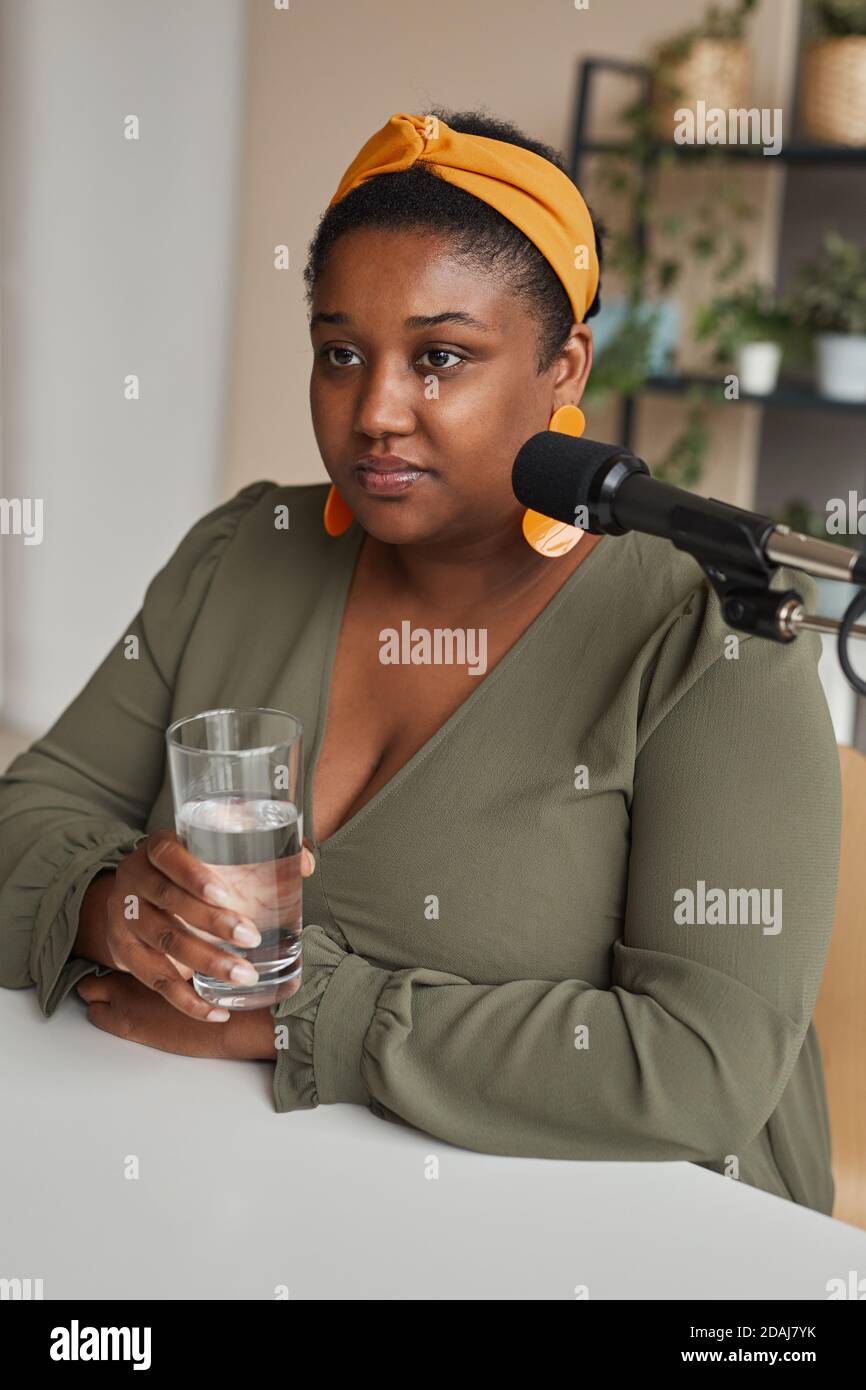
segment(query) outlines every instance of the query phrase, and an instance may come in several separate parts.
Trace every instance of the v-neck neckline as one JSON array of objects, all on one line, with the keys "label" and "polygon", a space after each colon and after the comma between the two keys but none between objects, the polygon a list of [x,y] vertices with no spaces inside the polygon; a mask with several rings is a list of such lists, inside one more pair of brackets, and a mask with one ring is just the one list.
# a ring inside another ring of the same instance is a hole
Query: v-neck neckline
[{"label": "v-neck neckline", "polygon": [[319,690],[315,739],[306,775],[308,794],[307,836],[317,854],[327,849],[353,831],[366,816],[378,810],[383,801],[402,784],[477,704],[491,683],[512,665],[569,595],[586,571],[592,558],[600,551],[607,554],[610,537],[604,536],[572,572],[510,648],[450,716],[372,797],[323,841],[316,840],[314,830],[314,786],[330,708],[337,647],[350,592],[366,532],[355,518],[346,537],[350,542],[344,549],[344,565],[335,564],[331,572],[335,591],[331,601],[330,618],[324,668]]}]

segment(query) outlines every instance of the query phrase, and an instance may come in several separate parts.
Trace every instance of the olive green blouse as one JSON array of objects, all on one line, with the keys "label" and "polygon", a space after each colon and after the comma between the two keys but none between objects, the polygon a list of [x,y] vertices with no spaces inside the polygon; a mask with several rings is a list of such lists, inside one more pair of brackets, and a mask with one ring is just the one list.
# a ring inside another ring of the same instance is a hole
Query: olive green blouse
[{"label": "olive green blouse", "polygon": [[[33,985],[48,1016],[82,975],[107,968],[72,955],[80,901],[91,879],[156,828],[174,825],[163,734],[171,720],[220,705],[270,706],[296,714],[304,724],[305,830],[315,847],[317,872],[304,882],[304,969],[301,990],[271,1010],[278,1030],[273,1102],[280,1113],[344,1101],[475,1151],[559,1159],[685,1161],[829,1214],[834,1196],[822,1062],[812,1017],[833,921],[840,838],[840,773],[832,725],[817,674],[818,636],[805,634],[789,647],[732,635],[696,562],[663,541],[634,534],[603,538],[466,700],[390,781],[324,842],[313,841],[312,772],[323,738],[336,640],[363,532],[357,522],[335,539],[321,525],[327,483],[286,488],[263,479],[198,520],[145,591],[144,603],[81,692],[47,733],[13,761],[0,783],[0,983],[13,989]],[[796,587],[813,603],[812,581],[781,569],[773,587]]]}]

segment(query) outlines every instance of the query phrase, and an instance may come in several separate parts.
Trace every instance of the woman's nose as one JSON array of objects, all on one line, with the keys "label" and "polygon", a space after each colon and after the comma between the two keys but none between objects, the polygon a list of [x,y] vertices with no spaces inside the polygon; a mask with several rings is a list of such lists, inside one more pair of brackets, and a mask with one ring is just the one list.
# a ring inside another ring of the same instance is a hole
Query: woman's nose
[{"label": "woman's nose", "polygon": [[355,413],[355,427],[357,432],[372,437],[409,433],[414,427],[414,392],[418,386],[417,380],[412,372],[384,364],[375,370],[368,370],[361,385]]}]

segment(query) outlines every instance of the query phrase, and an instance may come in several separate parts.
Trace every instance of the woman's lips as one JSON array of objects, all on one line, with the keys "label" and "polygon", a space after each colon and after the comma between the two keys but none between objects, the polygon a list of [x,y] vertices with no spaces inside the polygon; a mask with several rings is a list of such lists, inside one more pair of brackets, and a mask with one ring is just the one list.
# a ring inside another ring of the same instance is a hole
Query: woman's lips
[{"label": "woman's lips", "polygon": [[371,464],[363,464],[356,467],[355,475],[361,488],[371,494],[380,495],[388,495],[405,491],[414,486],[425,475],[425,471],[411,466],[383,469],[379,469]]}]

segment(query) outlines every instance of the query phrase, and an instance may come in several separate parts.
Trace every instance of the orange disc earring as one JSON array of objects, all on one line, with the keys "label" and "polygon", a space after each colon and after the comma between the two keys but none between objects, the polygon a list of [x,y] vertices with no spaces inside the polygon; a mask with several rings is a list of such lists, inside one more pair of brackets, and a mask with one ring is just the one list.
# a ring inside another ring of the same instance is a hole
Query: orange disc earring
[{"label": "orange disc earring", "polygon": [[[584,533],[582,529],[567,524],[530,509],[525,510],[522,525],[523,533],[528,543],[540,554],[553,557],[568,553],[580,540]],[[567,404],[555,410],[549,422],[548,429],[578,437],[584,433],[586,423],[583,411],[576,405]]]},{"label": "orange disc earring", "polygon": [[323,519],[325,529],[328,534],[335,537],[346,531],[355,519],[354,514],[334,484],[332,484],[328,493],[324,508]]}]

